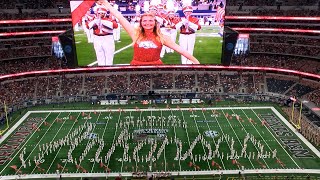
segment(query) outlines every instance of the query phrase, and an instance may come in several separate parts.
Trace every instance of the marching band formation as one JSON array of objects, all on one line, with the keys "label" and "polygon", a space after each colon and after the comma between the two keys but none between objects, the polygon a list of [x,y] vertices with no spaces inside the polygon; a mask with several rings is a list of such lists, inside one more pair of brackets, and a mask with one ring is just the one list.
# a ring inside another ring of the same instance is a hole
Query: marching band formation
[{"label": "marching band formation", "polygon": [[[88,122],[90,114],[82,113],[82,119],[87,121],[71,131],[62,138],[44,144],[38,145],[38,154],[33,156],[33,161],[30,161],[30,154],[26,157],[27,147],[23,148],[19,155],[21,166],[18,170],[15,164],[15,170],[20,172],[22,168],[32,167],[42,172],[46,171],[41,166],[48,155],[57,154],[63,148],[69,147],[66,158],[61,160],[63,164],[58,163],[57,169],[64,171],[67,163],[74,164],[79,171],[88,172],[80,165],[84,162],[98,163],[105,172],[110,172],[110,160],[116,160],[120,162],[126,162],[133,163],[132,170],[136,171],[140,162],[145,163],[150,163],[155,166],[166,158],[171,158],[175,161],[187,161],[190,167],[195,167],[196,171],[201,169],[196,164],[211,161],[211,165],[218,169],[222,169],[221,165],[212,159],[216,158],[220,161],[230,161],[239,168],[243,166],[238,160],[252,161],[253,160],[258,161],[261,166],[265,168],[267,166],[258,159],[274,159],[282,166],[286,166],[277,156],[277,149],[271,149],[268,144],[265,144],[264,140],[258,140],[253,134],[247,133],[243,140],[240,140],[238,135],[236,140],[228,134],[223,134],[215,138],[198,134],[193,141],[184,142],[175,135],[171,136],[168,134],[180,128],[187,131],[188,124],[185,120],[178,116],[173,115],[163,116],[134,116],[130,115],[124,116],[124,119],[119,119],[114,128],[116,132],[120,131],[119,135],[115,137],[112,143],[106,143],[102,134],[94,134],[97,123]],[[176,152],[175,156],[169,155],[164,156],[165,149],[173,143],[176,148]],[[204,152],[201,154],[198,153],[194,154],[194,150],[197,144],[202,145]],[[82,152],[76,152],[79,145],[86,145]],[[122,155],[114,155],[116,148],[121,148]],[[159,138],[155,138],[154,134],[164,134],[164,137]],[[225,118],[228,122],[233,115],[229,115],[225,114]],[[70,118],[63,118],[63,120],[75,120],[71,115]],[[105,120],[112,121],[110,114]],[[56,122],[61,124],[61,118],[57,118]],[[88,159],[87,155],[94,155],[94,158]],[[241,119],[234,115],[236,120],[241,121]],[[213,113],[220,115],[217,111],[213,111]],[[143,135],[148,138],[138,138]],[[107,145],[110,149],[104,149]],[[147,153],[146,148],[150,150]],[[224,149],[228,147],[229,150]]]}]

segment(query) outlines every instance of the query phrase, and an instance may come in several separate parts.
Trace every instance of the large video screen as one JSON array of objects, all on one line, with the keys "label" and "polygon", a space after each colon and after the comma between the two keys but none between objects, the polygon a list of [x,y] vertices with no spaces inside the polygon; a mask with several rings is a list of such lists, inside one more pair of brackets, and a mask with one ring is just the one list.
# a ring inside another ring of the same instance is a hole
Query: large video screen
[{"label": "large video screen", "polygon": [[[161,49],[161,44],[142,40],[139,42],[133,43],[131,38],[118,21],[109,11],[97,2],[93,1],[70,1],[72,16],[74,36],[78,66],[92,66],[147,65],[153,65],[153,61],[161,59],[156,64],[171,64],[175,65],[180,64],[195,64],[187,59],[177,52],[163,45]],[[224,17],[226,0],[218,0],[214,3],[197,5],[193,2],[189,5],[184,5],[174,0],[166,0],[166,4],[156,4],[151,0],[151,2],[147,1],[141,4],[137,3],[127,4],[116,4],[112,1],[114,7],[136,28],[140,26],[140,16],[147,12],[156,14],[156,20],[162,34],[170,38],[177,44],[194,56],[201,64],[221,64],[221,59],[223,40]],[[133,60],[140,54],[151,57],[144,59],[142,63],[133,63]]]}]

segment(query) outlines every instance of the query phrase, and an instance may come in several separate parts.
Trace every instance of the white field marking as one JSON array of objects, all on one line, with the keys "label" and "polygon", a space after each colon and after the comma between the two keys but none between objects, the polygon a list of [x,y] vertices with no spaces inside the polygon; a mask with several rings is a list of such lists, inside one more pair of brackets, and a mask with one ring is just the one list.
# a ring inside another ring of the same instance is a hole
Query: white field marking
[{"label": "white field marking", "polygon": [[320,157],[320,153],[318,149],[317,149],[301,134],[289,123],[290,122],[286,120],[274,107],[271,107],[271,109],[283,122],[284,123],[285,123],[287,127],[289,127],[292,132],[294,132],[295,135],[311,149],[319,159]]},{"label": "white field marking", "polygon": [[[46,172],[47,173],[48,173],[51,167],[59,153],[62,147],[61,146],[55,156]],[[65,120],[60,127],[55,135],[52,139],[52,141],[54,141],[56,136],[57,136],[67,120]],[[70,132],[75,123],[75,120],[74,122],[67,135],[69,135]],[[71,112],[66,116],[69,117],[70,117]],[[37,168],[35,167],[32,172]],[[78,115],[77,119],[79,117]]]},{"label": "white field marking", "polygon": [[[150,126],[151,124],[151,129],[153,129],[153,126],[152,125],[154,121],[153,122],[152,116],[152,112],[154,111],[149,111],[151,112],[150,117],[151,115],[151,119]],[[152,159],[153,155],[151,156],[150,165],[149,165],[151,168],[152,171],[152,161],[153,163]],[[150,146],[150,152],[152,150],[153,146]],[[121,173],[122,171],[122,166],[121,168]],[[155,143],[157,143],[156,140]],[[157,146],[158,146],[158,145],[157,144]],[[152,152],[152,154],[153,154],[153,153]],[[123,165],[123,164],[122,163],[122,165]]]},{"label": "white field marking", "polygon": [[[250,121],[251,126],[253,126],[256,131],[262,139],[266,144],[271,151],[272,151],[272,150],[269,145],[260,133],[252,123]],[[266,162],[264,158],[262,158],[262,159],[268,168],[269,168],[269,166]],[[242,126],[246,133],[248,133],[245,128],[240,121],[239,122]],[[244,113],[247,118],[248,119],[249,119],[246,113],[245,113],[242,109],[243,115]],[[257,148],[254,144],[255,149],[258,151],[259,151],[258,146]],[[232,112],[234,113],[233,109]]]},{"label": "white field marking", "polygon": [[[270,130],[268,127],[267,129],[269,132],[282,148],[291,159],[296,165],[296,166],[300,168],[300,166],[294,161],[292,157],[282,145],[279,141]],[[261,122],[261,118],[257,115],[255,111],[252,110],[256,116],[257,117],[258,117]],[[295,133],[294,130],[293,132]]]},{"label": "white field marking", "polygon": [[[224,110],[237,109],[241,109],[246,110],[246,109],[250,110],[255,109],[270,109],[276,114],[277,114],[280,119],[299,137],[301,141],[305,142],[305,143],[313,152],[315,154],[320,158],[320,154],[319,150],[318,150],[299,133],[295,130],[293,126],[272,106],[262,106],[260,107],[217,107],[205,108],[207,110]],[[31,113],[41,113],[60,112],[93,112],[93,110],[48,110],[44,111],[30,111],[26,114]],[[13,132],[17,126],[16,125],[6,133],[0,141],[0,143],[6,138],[4,137],[8,137],[8,134]],[[119,111],[116,109],[112,109],[114,110],[96,110],[96,112],[102,112],[111,111],[115,112]],[[156,111],[167,111],[172,110],[170,109],[163,108],[161,109],[156,109]],[[141,113],[143,111],[154,111],[154,109],[140,109]],[[129,112],[132,111],[137,111],[134,109],[124,109],[123,111]],[[186,111],[190,109],[188,108],[180,108],[180,110],[184,110]],[[203,108],[193,108],[193,110],[202,110]],[[22,122],[25,119],[21,118],[17,124]],[[179,110],[176,108],[172,108],[173,111],[174,110]]]},{"label": "white field marking", "polygon": [[[116,129],[114,133],[115,133],[113,139],[111,147],[112,147],[113,144],[115,144],[117,132],[119,128],[116,126]],[[118,113],[120,113],[118,117],[118,120],[116,124],[120,125],[119,124],[121,115],[122,111],[122,110]],[[111,152],[110,158],[108,160],[107,167],[109,167],[109,165],[112,154]],[[116,145],[115,148],[116,150]]]},{"label": "white field marking", "polygon": [[[87,142],[85,147],[87,147],[87,146],[90,142],[90,140],[94,141],[94,139],[89,139],[88,142]],[[87,118],[85,123],[83,124],[87,123],[89,119],[90,118],[88,118]],[[82,166],[81,165],[82,161],[81,162],[79,161],[78,165]],[[93,132],[96,126],[90,131]],[[63,168],[65,168],[65,167],[67,163],[68,162],[66,162]],[[76,173],[78,173],[79,169],[78,170],[77,168]],[[89,114],[89,117],[90,117],[91,111]],[[101,112],[99,115],[100,117]],[[96,123],[98,120],[97,118]],[[89,152],[88,154],[90,154]]]},{"label": "white field marking", "polygon": [[[190,148],[191,143],[190,145],[190,141],[189,134],[187,128],[185,129],[188,141],[188,144]],[[182,119],[183,117],[183,122],[185,122],[185,120],[184,116],[183,111],[181,111]],[[193,157],[192,160],[193,165],[195,163]],[[171,112],[172,112],[172,111],[171,110]],[[172,115],[173,115],[173,114],[172,113]],[[188,127],[188,124],[187,125]],[[191,157],[190,158],[191,160]]]},{"label": "white field marking", "polygon": [[[231,128],[235,135],[241,147],[243,148],[243,146],[237,134],[229,121],[229,120],[225,115],[224,111],[222,109],[223,115]],[[248,159],[253,168],[255,168],[251,160],[252,159]],[[256,146],[255,148],[257,149]]]},{"label": "white field marking", "polygon": [[13,127],[9,129],[2,137],[1,139],[0,137],[0,144],[1,144],[5,141],[6,137],[7,139],[11,134],[12,133],[22,124],[22,121],[23,123],[25,119],[30,115],[30,111],[29,111],[22,117],[21,118],[17,123],[16,123],[12,126]]},{"label": "white field marking", "polygon": [[[121,169],[120,172],[124,171],[123,170],[123,168],[124,160],[123,162],[125,153],[123,153],[121,165]],[[131,114],[133,112],[130,112],[129,117],[131,117]],[[129,127],[128,129],[129,136],[130,138]],[[130,118],[129,122],[131,122],[131,118]],[[129,155],[129,149],[128,151],[128,157]],[[129,124],[130,127],[130,123]],[[129,138],[128,139],[129,141]],[[129,143],[128,142],[128,144],[129,144]],[[123,150],[123,152],[124,152],[124,151]]]},{"label": "white field marking", "polygon": [[[49,113],[40,124],[41,125],[38,125],[36,130],[34,130],[34,132],[32,134],[24,144],[17,153],[12,159],[6,166],[3,170],[7,167],[16,156],[18,154],[19,154],[20,151],[24,149],[22,147],[24,147],[29,141],[37,131],[39,128],[43,123],[49,116],[52,113]],[[35,147],[27,157],[25,160],[29,159],[28,158],[32,153],[37,146],[44,137],[43,135],[42,137],[35,146]],[[49,128],[47,130],[44,135],[48,132],[52,125],[52,123]],[[20,171],[19,170],[23,167],[21,165],[18,170],[17,172],[16,170],[16,173]],[[58,115],[59,117],[60,112]],[[2,172],[1,170],[0,175]]]},{"label": "white field marking", "polygon": [[[107,126],[110,120],[110,118],[107,119],[107,124],[106,122],[103,133],[101,137],[102,139],[104,136],[105,132],[107,128]],[[92,173],[95,164],[95,160],[93,163],[93,165],[91,171]],[[111,112],[110,111],[108,116],[109,118],[111,114]],[[99,118],[101,114],[101,111],[98,117]],[[103,149],[100,151],[103,152]]]},{"label": "white field marking", "polygon": [[222,37],[217,33],[196,33],[196,36],[199,37]]},{"label": "white field marking", "polygon": [[[19,153],[19,152],[23,150],[23,148],[16,148],[19,149],[11,160],[7,164],[0,173],[1,175],[2,173],[7,167],[15,158]],[[29,140],[24,141],[25,143],[20,147],[24,147],[27,143],[33,136],[35,134],[36,130],[34,130],[34,131],[28,139]],[[19,122],[20,125],[22,121],[23,122],[30,114],[28,111],[25,116],[24,116],[19,120],[20,124]],[[14,126],[12,129],[9,129],[13,132],[17,127]],[[44,120],[40,125],[41,127],[41,125],[51,113],[49,113]],[[21,168],[20,166],[19,170]],[[3,140],[5,139],[4,137]]]},{"label": "white field marking", "polygon": [[[225,133],[224,132],[222,129],[222,127],[219,122],[217,118],[218,117],[213,117],[215,118],[218,125],[222,133],[222,134],[224,138]],[[226,142],[228,146],[230,150],[231,148],[228,141],[226,141]],[[223,160],[221,158],[221,160],[223,164]],[[223,115],[224,117],[224,114]]]},{"label": "white field marking", "polygon": [[[114,55],[128,48],[134,44],[132,43],[114,52]],[[92,66],[97,64],[99,62],[96,61],[94,62],[89,64],[88,66]]]},{"label": "white field marking", "polygon": [[[15,121],[21,116],[17,116],[14,120],[9,123],[9,127],[13,125],[14,123],[15,125]],[[27,110],[25,109],[21,112],[21,113],[25,114],[23,113]],[[0,140],[0,145],[2,142],[0,138]]]},{"label": "white field marking", "polygon": [[[181,154],[179,154],[178,160],[179,164],[179,168],[181,172],[181,159],[180,161]],[[173,127],[175,138],[175,140],[177,136],[176,132],[176,129],[174,125]],[[175,143],[178,151],[178,148],[179,150],[178,143]],[[172,114],[172,109],[171,112]],[[161,114],[162,116],[162,113]],[[182,153],[182,150],[181,151]]]},{"label": "white field marking", "polygon": [[[253,124],[253,123],[250,122],[250,123],[252,126],[256,131],[262,139],[266,144],[271,151],[273,151],[269,145],[260,133],[257,129]],[[247,118],[248,119],[249,119],[246,113],[245,113],[242,109],[243,115],[244,113]],[[259,117],[259,119],[261,123],[261,119]],[[267,167],[269,167],[267,163],[266,162]],[[270,131],[268,132],[272,134]],[[280,146],[282,147],[281,144]],[[263,159],[264,161],[264,158]]]},{"label": "white field marking", "polygon": [[[164,154],[165,167],[165,171],[166,171],[166,167],[167,169],[166,164],[167,164],[166,159],[165,149],[166,149],[165,147],[163,152]],[[160,111],[161,115],[161,119],[162,129],[163,129],[164,124],[163,126],[164,122],[162,125],[162,119],[163,115],[162,117],[162,111]],[[169,142],[169,139],[168,140]]]},{"label": "white field marking", "polygon": [[[206,116],[202,110],[203,117],[205,118],[207,126],[207,127],[210,131],[211,129],[208,123]],[[222,162],[223,169],[225,169],[225,166],[222,158],[220,155],[221,164]],[[216,143],[214,137],[212,137],[212,139],[215,145],[214,148],[216,145]]]},{"label": "white field marking", "polygon": [[[320,170],[318,169],[249,169],[251,170],[246,170],[240,171],[243,174],[298,174],[320,174]],[[118,173],[69,173],[61,174],[64,179],[65,178],[81,178],[102,177],[118,177],[120,173],[122,177],[132,177],[133,173],[122,173],[116,172]],[[209,175],[211,176],[217,174],[217,175],[222,174],[228,174],[235,175],[239,174],[239,171],[240,170],[212,170],[210,171],[180,171],[182,172],[177,171],[169,172],[170,173],[174,176],[178,176],[178,175],[182,176],[187,175]],[[55,178],[59,178],[60,174],[53,173],[55,174],[39,174],[21,175],[5,176],[1,176],[0,179],[8,180],[25,179],[36,179]],[[160,173],[158,172],[153,172],[156,173]]]},{"label": "white field marking", "polygon": [[[132,163],[134,160],[136,164],[135,168],[138,167],[138,162],[136,160],[132,159]],[[140,118],[139,116],[141,122],[142,119],[141,116],[142,115],[142,111],[138,110],[140,111]],[[138,155],[139,151],[135,152],[137,153],[136,156],[137,158],[139,154]],[[137,128],[141,128],[143,127],[139,127]],[[139,143],[138,141],[137,145]],[[138,125],[137,124],[137,126],[138,126]],[[143,125],[142,124],[142,126],[143,126]]]},{"label": "white field marking", "polygon": [[[80,116],[81,113],[79,113],[77,117],[74,121],[74,122],[72,126],[67,134],[67,137],[69,135],[73,127],[76,123],[77,120],[79,123],[79,120],[78,120]],[[65,167],[68,162],[67,160],[63,166],[62,171],[63,172],[65,168]],[[51,165],[53,164],[55,159],[56,159],[57,153],[53,161],[52,162],[52,163],[50,166],[51,168]],[[82,124],[86,124],[86,123],[89,119],[88,117],[85,122]],[[60,151],[62,147],[60,147],[58,152]],[[49,168],[48,169],[47,174],[48,172],[50,168]],[[75,128],[74,130],[76,130]],[[80,132],[79,134],[81,134]],[[70,117],[70,114],[69,115]],[[90,117],[90,114],[89,115]]]},{"label": "white field marking", "polygon": [[[303,169],[274,169],[268,170],[246,170],[242,172],[251,173],[307,173],[316,174],[316,173],[320,174],[320,170],[316,169],[317,170]],[[10,130],[6,132],[2,139],[0,141],[3,141],[18,127],[18,124],[21,124],[30,113],[39,113],[62,112],[93,112],[94,110],[48,110],[45,111],[28,111]],[[274,107],[270,106],[262,106],[260,107],[219,107],[205,108],[206,110],[239,109],[270,109],[279,116],[279,118],[286,124],[290,125],[287,127],[294,129],[278,111]],[[296,131],[293,132],[314,152],[312,153],[316,154],[320,159],[320,152],[310,143],[301,135]],[[99,177],[99,175],[99,173],[93,174],[95,173],[88,173],[88,176],[81,174],[77,174],[74,173],[70,174],[64,174],[68,177]],[[51,177],[55,178],[60,176],[53,174],[44,174],[40,175],[25,175],[25,179],[37,177]],[[206,173],[210,175],[216,171],[196,171],[195,172],[190,171],[186,171],[186,173],[191,172],[190,175],[197,174],[196,172]],[[0,178],[8,179],[12,179],[21,178],[23,177],[19,175],[14,175],[12,176],[1,176]],[[114,109],[112,110],[95,110],[95,112],[119,111]],[[183,172],[174,172],[171,174],[176,175],[174,174],[188,175]],[[124,109],[123,111],[129,112],[132,111],[137,111],[134,109]],[[154,109],[140,109],[140,111],[154,111]],[[226,170],[225,174],[232,174],[233,170]],[[161,110],[168,111],[165,107],[161,109],[156,109],[157,111]],[[190,108],[182,108],[178,109],[187,111]],[[193,108],[193,110],[200,110],[203,108]],[[105,177],[105,173],[100,174],[100,175],[101,176]],[[119,175],[119,173],[114,173],[115,177]],[[179,110],[176,108],[172,108],[172,110]],[[236,174],[240,171],[234,171]],[[10,162],[16,157],[15,155]],[[121,173],[122,175],[127,174],[125,173]],[[218,173],[223,171],[217,171]],[[131,173],[126,173],[128,174],[133,174]],[[4,169],[9,165],[7,165]],[[1,174],[3,170],[0,173]],[[108,173],[111,174],[113,173]]]},{"label": "white field marking", "polygon": [[[195,120],[195,116],[193,116],[193,120],[195,124],[199,135],[202,135],[199,130],[199,128]],[[207,157],[208,157],[207,153],[202,142],[200,142],[203,149],[204,153],[206,156]],[[211,169],[211,168],[210,164],[208,160],[206,160],[207,162],[207,164],[209,168],[210,171]],[[192,115],[194,115],[193,111],[192,110]]]},{"label": "white field marking", "polygon": [[[272,150],[266,142],[266,140],[262,137],[264,136],[261,136],[261,134],[256,130],[261,137],[265,143],[266,143],[270,150],[272,151]],[[242,123],[242,122],[239,121],[241,120],[238,121],[239,123],[242,127],[246,133],[248,133]],[[262,159],[266,165],[267,167],[268,169],[269,167],[269,166],[266,162],[264,158],[262,158]],[[254,144],[255,149],[258,151],[259,151],[258,146],[257,148]],[[242,111],[246,116],[248,119],[248,117],[245,112],[241,109]],[[233,114],[235,114],[234,110],[232,110]],[[253,126],[252,122],[251,125]],[[256,129],[255,126],[254,128]]]}]

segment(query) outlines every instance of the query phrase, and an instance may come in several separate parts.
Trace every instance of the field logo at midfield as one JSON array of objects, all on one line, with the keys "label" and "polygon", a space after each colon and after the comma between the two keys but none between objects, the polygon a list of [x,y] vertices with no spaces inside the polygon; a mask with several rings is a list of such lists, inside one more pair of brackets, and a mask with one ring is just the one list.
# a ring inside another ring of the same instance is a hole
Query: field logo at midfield
[{"label": "field logo at midfield", "polygon": [[205,136],[212,138],[218,137],[219,135],[220,134],[216,131],[210,130],[206,131],[204,133]]},{"label": "field logo at midfield", "polygon": [[87,135],[87,139],[95,139],[99,136],[98,135],[94,133],[91,133]]}]

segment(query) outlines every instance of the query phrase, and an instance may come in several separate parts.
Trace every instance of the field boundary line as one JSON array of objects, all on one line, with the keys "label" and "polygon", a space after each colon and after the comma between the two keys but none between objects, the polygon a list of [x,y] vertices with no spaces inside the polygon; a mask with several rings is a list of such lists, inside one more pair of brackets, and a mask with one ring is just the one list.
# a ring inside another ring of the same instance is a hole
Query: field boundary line
[{"label": "field boundary line", "polygon": [[280,119],[284,124],[286,124],[287,127],[290,128],[291,131],[302,141],[303,141],[304,144],[308,146],[308,148],[310,148],[315,155],[319,158],[320,158],[320,154],[319,150],[318,150],[303,136],[284,118],[274,107],[271,107],[271,109]]},{"label": "field boundary line", "polygon": [[[278,174],[284,174],[282,173],[289,174],[289,173],[296,174],[320,174],[320,170],[318,169],[255,169],[251,170],[222,170],[200,171],[183,171],[179,172],[179,171],[170,172],[171,174],[175,176],[192,175],[203,175],[224,174],[222,175],[230,174],[234,175],[239,173],[244,174]],[[132,177],[133,173],[122,173],[116,172],[118,173],[71,173],[61,174],[63,179],[64,178],[73,178],[86,177],[90,178],[95,177],[118,177],[120,173],[122,177]],[[12,180],[21,179],[28,179],[32,178],[36,179],[51,178],[60,178],[60,174],[32,174],[30,175],[21,175],[5,176],[1,176],[0,179]],[[158,173],[160,172],[156,172],[154,173]]]},{"label": "field boundary line", "polygon": [[[16,150],[18,151],[16,152],[15,153],[15,154],[13,158],[12,157],[10,161],[9,162],[9,163],[6,164],[4,168],[0,173],[1,174],[9,165],[15,158],[19,153],[20,152],[24,149],[20,148]],[[28,137],[29,136],[27,140],[25,141],[23,141],[23,145],[20,147],[24,147],[29,141],[37,131],[38,130],[34,130],[31,135],[29,133]],[[51,113],[49,113],[44,119],[41,123],[38,128],[40,127],[45,120],[49,117]],[[21,169],[22,165],[21,167],[18,168]]]}]

